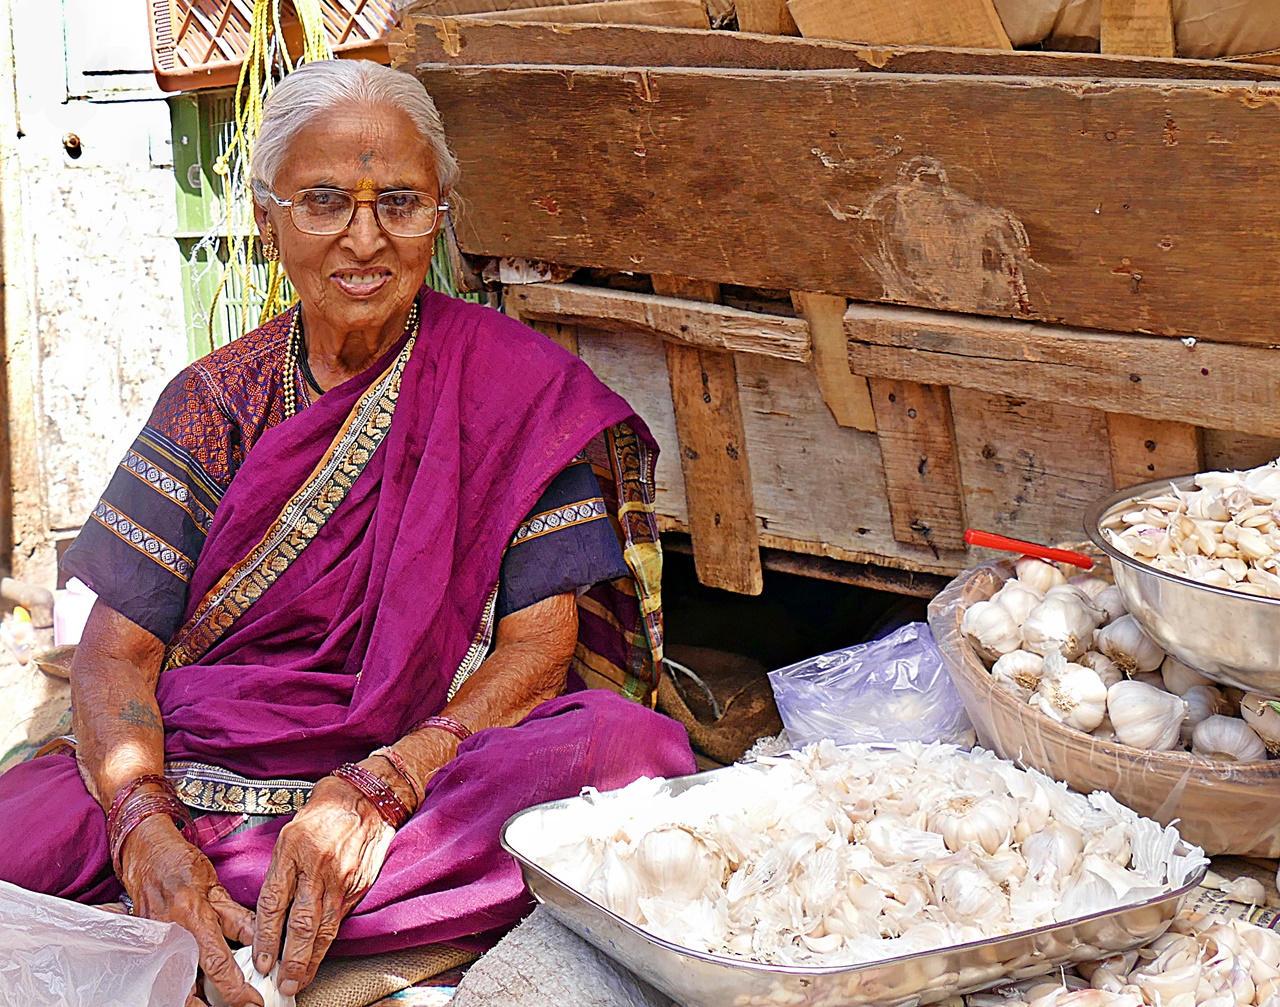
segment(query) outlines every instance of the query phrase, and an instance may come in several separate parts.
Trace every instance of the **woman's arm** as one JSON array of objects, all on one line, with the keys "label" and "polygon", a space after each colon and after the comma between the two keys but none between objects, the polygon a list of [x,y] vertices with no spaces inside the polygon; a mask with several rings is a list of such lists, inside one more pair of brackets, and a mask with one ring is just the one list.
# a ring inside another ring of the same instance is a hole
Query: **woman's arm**
[{"label": "woman's arm", "polygon": [[[143,775],[164,774],[164,734],[155,692],[165,649],[161,641],[100,601],[94,605],[75,655],[71,676],[78,768],[92,796],[107,810],[121,788]],[[121,850],[122,882],[139,916],[180,923],[196,937],[203,970],[231,1005],[262,1004],[232,959],[226,938],[246,943],[253,939],[254,915],[234,902],[221,886],[209,861],[181,835],[171,818],[160,813],[146,818],[128,834]],[[156,784],[139,787],[139,792],[160,790]]]},{"label": "woman's arm", "polygon": [[[306,805],[281,832],[258,904],[255,966],[265,975],[280,957],[280,992],[290,996],[311,982],[345,915],[357,904],[375,881],[395,831],[381,819],[373,804],[343,780],[329,776],[316,785]],[[441,712],[472,730],[519,724],[538,704],[562,694],[578,634],[576,595],[568,591],[503,617],[498,626],[494,651]],[[383,756],[370,756],[360,766],[378,777],[409,809],[416,809],[419,795],[432,775],[456,754],[458,739],[444,730],[424,729],[402,739],[392,746],[416,784],[412,788]]]}]

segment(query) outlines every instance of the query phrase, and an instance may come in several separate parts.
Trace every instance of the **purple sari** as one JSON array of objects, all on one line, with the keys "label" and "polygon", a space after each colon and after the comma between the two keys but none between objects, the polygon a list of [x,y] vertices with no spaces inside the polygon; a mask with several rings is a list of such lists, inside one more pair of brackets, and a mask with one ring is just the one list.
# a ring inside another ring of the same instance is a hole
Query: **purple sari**
[{"label": "purple sari", "polygon": [[[243,782],[264,781],[262,807],[238,807],[249,814],[297,808],[298,787],[401,737],[413,723],[440,710],[463,676],[484,657],[502,556],[522,520],[558,472],[584,451],[616,476],[605,490],[635,580],[597,587],[580,600],[583,631],[576,664],[587,677],[622,667],[652,683],[653,656],[660,651],[656,535],[637,517],[650,490],[655,450],[640,420],[577,359],[506,316],[429,292],[422,295],[420,326],[365,372],[259,436],[218,505],[191,580],[186,616],[170,644],[157,692],[165,727],[167,771],[185,778],[184,801],[207,810],[233,810]],[[528,906],[517,868],[496,844],[501,822],[520,807],[577,793],[584,786],[617,787],[641,775],[679,775],[695,768],[682,727],[608,691],[588,690],[545,703],[517,727],[482,731],[463,743],[456,758],[434,777],[422,808],[397,836],[378,882],[343,926],[334,953],[366,953],[488,934],[511,925]],[[105,856],[102,816],[65,755],[45,755],[0,777],[0,851],[0,879],[81,901],[104,901],[120,894]],[[284,815],[231,836],[210,834],[202,845],[234,899],[254,905]],[[629,633],[606,609],[619,599],[642,618]],[[196,767],[230,776],[204,795]],[[62,808],[53,817],[31,806],[38,785],[44,806]],[[624,681],[618,691],[647,692]]]}]

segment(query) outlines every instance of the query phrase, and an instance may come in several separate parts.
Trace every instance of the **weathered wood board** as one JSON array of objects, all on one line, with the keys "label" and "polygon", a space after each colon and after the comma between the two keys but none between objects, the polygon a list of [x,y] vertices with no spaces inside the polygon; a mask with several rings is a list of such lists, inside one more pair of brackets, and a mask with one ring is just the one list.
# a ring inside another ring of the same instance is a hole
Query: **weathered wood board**
[{"label": "weathered wood board", "polygon": [[792,290],[791,298],[797,313],[807,322],[815,374],[825,400],[838,424],[870,432],[876,431],[875,416],[867,378],[850,373],[847,357],[847,341],[843,326],[843,318],[848,303],[843,297]]},{"label": "weathered wood board", "polygon": [[479,13],[467,15],[467,19],[490,20],[579,23],[595,23],[609,25],[627,24],[709,29],[710,23],[703,0],[600,0],[600,2],[588,2]]},{"label": "weathered wood board", "polygon": [[1280,307],[1280,243],[1276,239],[1280,192],[1280,89],[1278,85],[904,76],[840,71],[797,72],[520,67],[418,67],[418,74],[442,108],[461,163],[482,166],[463,178],[459,238],[464,251],[623,270],[670,273],[783,290],[804,289],[923,307],[1230,342],[1273,344]]},{"label": "weathered wood board", "polygon": [[1101,46],[1104,52],[1119,53],[1131,53],[1152,56],[1171,57],[1177,54],[1171,0],[1101,0]]},{"label": "weathered wood board", "polygon": [[736,11],[738,26],[741,32],[794,36],[800,33],[787,7],[785,0],[736,0]]},{"label": "weathered wood board", "polygon": [[548,64],[568,66],[711,67],[775,70],[852,69],[866,72],[1073,77],[1129,79],[1142,78],[1244,80],[1280,78],[1280,68],[1219,61],[1156,59],[1094,54],[883,46],[732,32],[660,28],[649,26],[556,25],[448,18],[410,18],[395,33],[408,47],[398,45],[392,55],[396,65],[410,70],[419,63],[450,63],[459,65]]},{"label": "weathered wood board", "polygon": [[931,44],[966,47],[1012,49],[1011,44],[992,0],[950,0],[946,4],[933,0],[897,0],[887,3],[882,0],[788,0],[787,7],[801,33],[806,37],[890,44]]},{"label": "weathered wood board", "polygon": [[1201,429],[1191,424],[1110,413],[1106,415],[1113,482],[1118,487],[1124,487],[1156,479],[1179,476],[1204,470],[1204,449]]},{"label": "weathered wood board", "polygon": [[1275,404],[1280,382],[1280,349],[1195,342],[1189,346],[1178,340],[1097,332],[855,303],[844,315],[850,367],[854,374],[979,389],[1186,424],[1280,436],[1280,413]]},{"label": "weathered wood board", "polygon": [[951,389],[951,402],[968,525],[1025,540],[1046,543],[1084,539],[1083,516],[1088,506],[1113,490],[1105,415],[1098,411],[961,388]]}]

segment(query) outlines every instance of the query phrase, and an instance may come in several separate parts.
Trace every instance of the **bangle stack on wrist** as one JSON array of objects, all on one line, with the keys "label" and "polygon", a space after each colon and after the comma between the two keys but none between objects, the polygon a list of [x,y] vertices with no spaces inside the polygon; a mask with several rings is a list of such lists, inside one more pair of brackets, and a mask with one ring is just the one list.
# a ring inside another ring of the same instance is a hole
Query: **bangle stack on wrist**
[{"label": "bangle stack on wrist", "polygon": [[453,735],[460,742],[465,741],[473,732],[459,721],[453,718],[445,716],[430,716],[416,724],[409,730],[411,734],[424,729],[435,729],[442,730]]},{"label": "bangle stack on wrist", "polygon": [[424,797],[424,793],[415,780],[402,756],[391,747],[387,746],[375,750],[371,753],[371,757],[376,756],[385,759],[406,784],[415,798],[415,808],[420,805]]},{"label": "bangle stack on wrist", "polygon": [[[120,788],[107,813],[107,837],[112,864],[118,878],[122,875],[121,852],[126,838],[144,819],[156,814],[168,814],[187,840],[194,843],[193,820],[191,814],[179,799],[171,783],[164,776],[146,773]],[[163,789],[158,793],[151,791],[138,793],[139,788],[148,785],[157,786]]]},{"label": "bangle stack on wrist", "polygon": [[411,817],[411,813],[395,793],[373,774],[354,763],[346,763],[336,769],[332,775],[346,782],[369,800],[373,804],[384,821],[394,829],[398,829]]}]

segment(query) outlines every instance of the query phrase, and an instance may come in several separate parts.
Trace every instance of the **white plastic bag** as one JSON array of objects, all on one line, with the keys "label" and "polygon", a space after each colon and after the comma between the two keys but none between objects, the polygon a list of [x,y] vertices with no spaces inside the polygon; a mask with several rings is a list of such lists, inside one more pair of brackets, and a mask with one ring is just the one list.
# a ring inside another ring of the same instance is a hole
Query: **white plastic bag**
[{"label": "white plastic bag", "polygon": [[193,987],[199,961],[195,938],[180,925],[120,915],[29,891],[0,881],[0,1007],[183,1007]]},{"label": "white plastic bag", "polygon": [[797,747],[828,738],[840,744],[912,741],[942,741],[970,748],[974,742],[973,728],[927,625],[912,622],[878,640],[821,655],[769,673],[769,679],[780,714],[792,744]]}]

